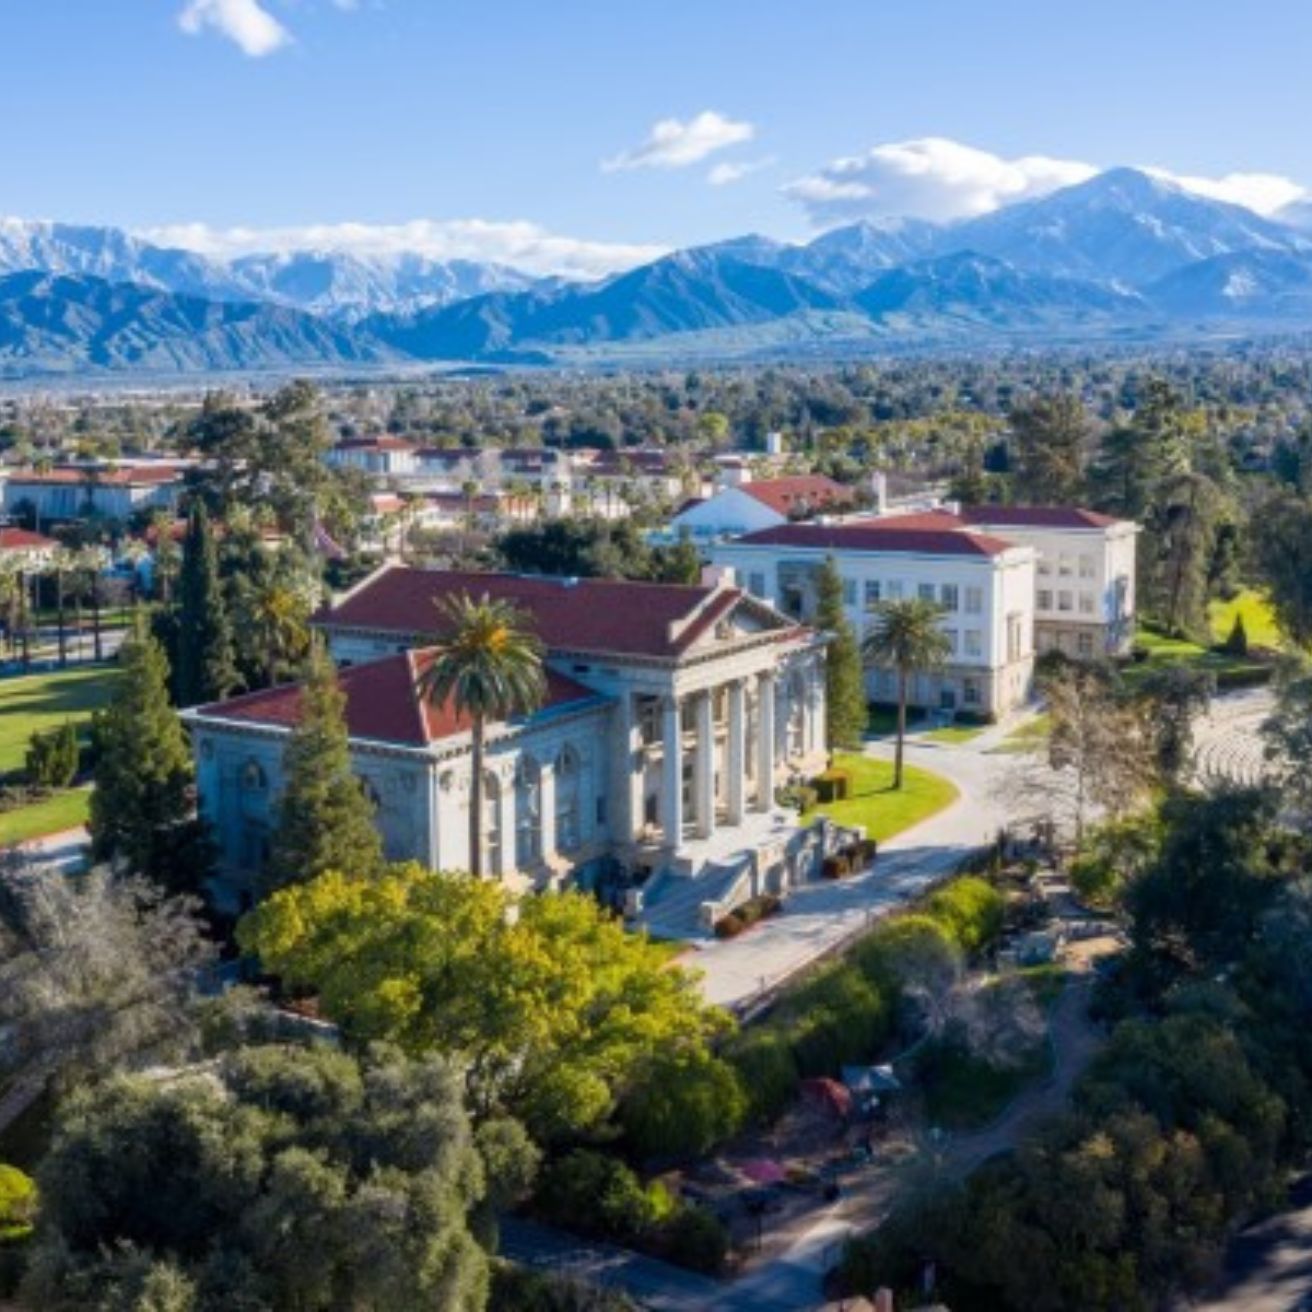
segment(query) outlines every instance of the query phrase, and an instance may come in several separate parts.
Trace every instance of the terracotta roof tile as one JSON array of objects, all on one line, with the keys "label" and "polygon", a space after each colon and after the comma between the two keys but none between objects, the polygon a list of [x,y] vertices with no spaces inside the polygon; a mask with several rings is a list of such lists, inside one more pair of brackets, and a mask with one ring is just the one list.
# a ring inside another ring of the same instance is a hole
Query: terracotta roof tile
[{"label": "terracotta roof tile", "polygon": [[777,512],[785,515],[805,511],[812,511],[851,503],[853,496],[851,489],[825,476],[819,475],[797,475],[738,484],[740,489]]},{"label": "terracotta roof tile", "polygon": [[391,566],[365,581],[331,610],[321,612],[314,618],[319,625],[413,634],[433,629],[441,621],[436,602],[460,593],[508,601],[524,612],[549,650],[675,658],[704,633],[709,615],[724,615],[742,595],[738,589],[717,590],[709,586],[657,584],[617,580],[433,570]]},{"label": "terracotta roof tile", "polygon": [[[423,747],[469,730],[468,718],[457,715],[451,702],[436,708],[419,696],[416,682],[432,661],[431,649],[403,653],[339,670],[338,683],[346,698],[346,719],[350,737]],[[200,715],[291,729],[300,721],[302,684],[286,684],[198,708]],[[540,711],[596,698],[599,694],[552,670],[548,670],[546,697]]]},{"label": "terracotta roof tile", "polygon": [[21,528],[9,527],[0,527],[0,550],[42,550],[53,549],[59,545],[56,540]]},{"label": "terracotta roof tile", "polygon": [[841,551],[873,552],[960,556],[997,556],[1013,548],[1013,544],[992,536],[952,529],[930,529],[883,526],[879,520],[832,525],[792,524],[757,531],[734,540],[749,545],[769,545]]},{"label": "terracotta roof tile", "polygon": [[960,512],[961,520],[967,524],[1003,528],[1107,528],[1122,522],[1115,517],[1078,507],[1056,507],[979,505],[963,507]]}]

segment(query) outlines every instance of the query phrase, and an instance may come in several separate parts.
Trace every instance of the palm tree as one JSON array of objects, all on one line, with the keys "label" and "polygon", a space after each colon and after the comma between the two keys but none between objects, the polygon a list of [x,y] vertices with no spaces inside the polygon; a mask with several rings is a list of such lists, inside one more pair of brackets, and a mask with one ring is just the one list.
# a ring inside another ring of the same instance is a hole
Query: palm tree
[{"label": "palm tree", "polygon": [[265,678],[268,686],[275,685],[280,661],[298,658],[308,647],[309,632],[307,627],[308,609],[303,598],[292,588],[277,580],[268,580],[256,590],[251,602],[251,617],[259,633],[264,652]]},{"label": "palm tree", "polygon": [[933,601],[922,598],[884,601],[878,605],[876,626],[866,635],[862,645],[863,661],[868,666],[892,667],[898,675],[898,715],[893,788],[900,789],[903,781],[903,764],[908,686],[912,673],[934,669],[945,661],[951,650],[948,639],[939,627],[940,609]]},{"label": "palm tree", "polygon": [[445,706],[450,699],[457,714],[467,715],[472,723],[472,781],[469,820],[470,869],[475,878],[482,876],[483,800],[485,735],[487,722],[535,708],[545,695],[542,642],[527,629],[525,619],[510,603],[492,599],[486,593],[476,600],[464,593],[437,603],[442,619],[439,634],[432,641],[432,659],[418,679],[419,694],[435,706]]}]

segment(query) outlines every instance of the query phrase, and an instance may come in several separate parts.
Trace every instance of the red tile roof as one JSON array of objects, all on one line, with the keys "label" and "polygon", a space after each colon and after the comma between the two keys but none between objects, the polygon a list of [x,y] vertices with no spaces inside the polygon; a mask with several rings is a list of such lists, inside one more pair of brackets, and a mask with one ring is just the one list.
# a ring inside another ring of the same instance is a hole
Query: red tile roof
[{"label": "red tile roof", "polygon": [[43,472],[32,469],[15,469],[10,476],[10,482],[52,485],[75,484],[85,486],[96,484],[108,486],[124,486],[173,483],[181,480],[182,471],[176,466],[116,466],[112,467],[58,468]]},{"label": "red tile roof", "polygon": [[736,486],[778,513],[785,515],[851,503],[853,496],[851,489],[823,475],[798,475],[743,483]]},{"label": "red tile roof", "polygon": [[992,536],[952,529],[932,529],[883,526],[882,521],[874,520],[834,525],[794,524],[779,526],[750,533],[734,540],[744,545],[768,545],[840,551],[874,552],[964,556],[996,556],[1012,548],[1013,544]]},{"label": "red tile roof", "polygon": [[53,549],[59,545],[57,541],[44,535],[19,528],[9,527],[0,527],[0,550],[28,551]]},{"label": "red tile roof", "polygon": [[740,590],[601,579],[565,579],[560,577],[435,570],[390,566],[362,583],[333,609],[319,612],[315,622],[326,627],[378,630],[412,634],[435,628],[441,619],[435,603],[451,595],[466,594],[508,601],[525,612],[547,649],[673,658],[688,648],[715,621],[728,614],[742,597]]},{"label": "red tile roof", "polygon": [[959,514],[964,523],[991,527],[1097,529],[1110,527],[1122,521],[1114,517],[1078,507],[1054,507],[980,505],[963,507]]},{"label": "red tile roof", "polygon": [[[917,529],[940,530],[958,530],[965,527],[963,520],[957,515],[944,509],[932,509],[923,511],[898,512],[870,518],[869,523],[882,527],[900,530]],[[855,521],[862,523],[867,521]]]},{"label": "red tile roof", "polygon": [[[436,708],[419,695],[416,682],[432,661],[431,650],[411,651],[339,670],[337,683],[346,697],[346,720],[350,737],[423,747],[469,730],[468,717],[457,715],[450,701]],[[296,726],[301,716],[302,684],[286,684],[198,708],[203,716],[288,728]],[[597,693],[554,671],[548,669],[546,696],[539,711],[596,698]]]},{"label": "red tile roof", "polygon": [[336,450],[418,451],[418,446],[401,438],[380,436],[359,438],[343,439],[334,444]]}]

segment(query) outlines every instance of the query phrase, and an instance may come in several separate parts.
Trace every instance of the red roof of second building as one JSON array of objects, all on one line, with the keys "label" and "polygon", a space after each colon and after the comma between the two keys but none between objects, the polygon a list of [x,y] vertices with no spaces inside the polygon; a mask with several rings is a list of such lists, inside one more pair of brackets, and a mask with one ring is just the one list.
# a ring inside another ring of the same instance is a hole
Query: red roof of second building
[{"label": "red roof of second building", "polygon": [[853,498],[851,489],[823,475],[807,474],[749,482],[737,485],[742,490],[777,512],[786,515],[797,512],[810,511],[839,504],[850,504]]},{"label": "red roof of second building", "polygon": [[756,531],[735,539],[737,543],[748,545],[768,545],[836,551],[853,551],[964,556],[997,556],[1011,549],[1014,545],[996,537],[949,528],[933,529],[885,526],[878,519],[829,525],[803,523],[784,525]]},{"label": "red roof of second building", "polygon": [[21,528],[9,527],[0,527],[0,550],[42,550],[53,549],[59,545],[54,539]]},{"label": "red roof of second building", "polygon": [[964,523],[995,527],[1075,529],[1088,528],[1100,529],[1110,527],[1122,522],[1115,517],[1079,507],[975,505],[963,507],[959,513]]},{"label": "red roof of second building", "polygon": [[432,570],[391,566],[365,581],[331,610],[320,612],[315,621],[325,626],[412,633],[431,631],[442,623],[436,602],[460,594],[507,601],[526,613],[535,632],[549,649],[670,658],[676,657],[742,599],[740,590],[697,585],[675,585],[604,579],[572,579],[550,576]]},{"label": "red roof of second building", "polygon": [[[469,717],[457,714],[450,700],[438,708],[419,695],[418,680],[431,664],[431,649],[406,652],[338,670],[338,684],[346,698],[345,716],[350,737],[423,747],[469,730]],[[285,684],[200,707],[201,715],[284,728],[292,728],[301,720],[302,684]],[[595,698],[597,693],[554,671],[546,670],[546,694],[541,710]]]}]

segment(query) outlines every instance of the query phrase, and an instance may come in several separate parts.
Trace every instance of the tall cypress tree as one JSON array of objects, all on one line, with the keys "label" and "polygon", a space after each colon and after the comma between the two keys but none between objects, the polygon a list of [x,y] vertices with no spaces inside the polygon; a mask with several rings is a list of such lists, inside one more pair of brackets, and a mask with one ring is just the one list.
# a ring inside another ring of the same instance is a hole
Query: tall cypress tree
[{"label": "tall cypress tree", "polygon": [[179,601],[176,632],[177,660],[174,687],[178,705],[187,706],[222,700],[238,686],[232,630],[219,571],[217,547],[205,505],[196,500],[191,509],[178,590]]},{"label": "tall cypress tree", "polygon": [[122,861],[132,872],[146,875],[174,891],[194,891],[210,871],[213,853],[203,823],[194,815],[192,761],[185,732],[168,699],[168,663],[160,643],[140,626],[118,654],[122,670],[108,706],[96,716],[93,726],[96,765],[89,820],[93,859]]},{"label": "tall cypress tree", "polygon": [[830,750],[860,747],[868,716],[865,693],[863,664],[858,640],[844,609],[842,580],[834,558],[828,557],[821,568],[817,582],[816,626],[832,636],[826,654],[826,720],[827,744]]},{"label": "tall cypress tree", "polygon": [[289,736],[283,759],[284,785],[266,881],[274,888],[314,877],[330,870],[350,875],[372,874],[381,869],[384,860],[371,804],[351,769],[344,695],[337,684],[336,670],[329,656],[317,646],[310,657],[306,681],[302,687],[299,721]]}]

